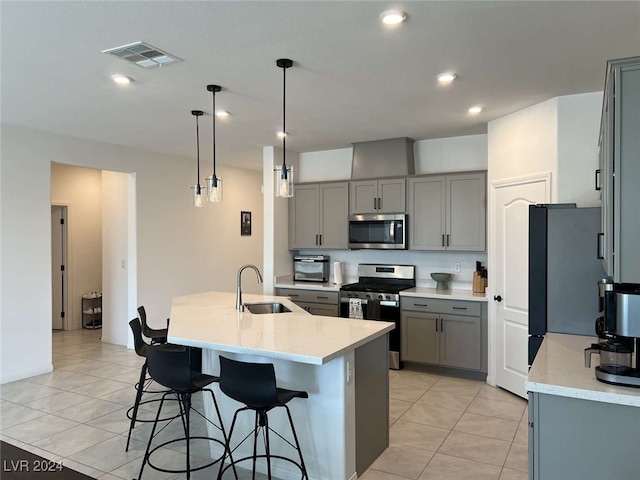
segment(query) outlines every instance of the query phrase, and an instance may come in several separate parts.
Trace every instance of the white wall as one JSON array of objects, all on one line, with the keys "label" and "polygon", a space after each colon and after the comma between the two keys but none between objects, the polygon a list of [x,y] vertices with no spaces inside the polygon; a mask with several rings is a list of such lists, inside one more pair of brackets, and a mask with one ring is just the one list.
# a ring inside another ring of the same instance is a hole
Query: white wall
[{"label": "white wall", "polygon": [[552,203],[557,201],[556,175],[558,135],[557,120],[557,112],[558,98],[547,101],[490,122],[488,126],[488,182],[489,186],[494,181],[520,177],[545,172],[552,172],[552,184],[551,193]]},{"label": "white wall", "polygon": [[67,270],[68,291],[67,329],[78,329],[82,327],[81,299],[83,294],[95,291],[102,291],[102,178],[100,170],[76,167],[57,163],[51,163],[51,204],[68,205],[67,232],[68,247]]},{"label": "white wall", "polygon": [[601,205],[599,193],[594,188],[595,184],[594,173],[598,166],[599,150],[598,143],[603,93],[597,92],[578,95],[558,97],[558,159],[557,182],[558,192],[557,201],[561,203],[566,202],[575,202],[580,207],[597,207]]},{"label": "white wall", "polygon": [[[263,258],[261,173],[221,166],[219,175],[225,180],[224,203],[197,209],[191,206],[191,189],[195,168],[192,160],[147,152],[2,124],[0,205],[2,240],[2,308],[0,321],[1,347],[0,383],[4,383],[51,370],[51,338],[50,163],[55,162],[121,172],[135,172],[136,188],[137,269],[136,304],[145,304],[152,323],[162,324],[170,314],[171,299],[175,296],[209,290],[234,291],[236,270],[242,263],[253,263],[262,268]],[[252,211],[253,236],[240,237],[240,210]],[[133,293],[130,287],[128,316],[120,319],[122,332],[128,329],[127,321],[136,314],[131,305]],[[260,292],[261,288],[246,281],[246,290]]]},{"label": "white wall", "polygon": [[[104,246],[104,254],[101,258],[103,275],[102,290],[103,294],[102,303],[102,340],[109,343],[124,345],[128,343],[128,329],[123,327],[131,318],[129,313],[130,309],[128,275],[130,268],[136,270],[135,257],[129,257],[129,196],[128,192],[129,184],[127,174],[107,171],[102,171],[103,200],[102,231],[101,241]],[[136,291],[132,289],[131,296],[136,297]]]},{"label": "white wall", "polygon": [[299,182],[309,182],[329,180],[336,180],[349,179],[351,175],[352,161],[352,148],[330,150],[300,153],[299,157],[300,161],[300,169]]},{"label": "white wall", "polygon": [[416,174],[440,173],[444,172],[478,170],[486,170],[488,162],[487,155],[487,135],[473,135],[438,139],[423,140],[414,142],[414,153]]}]

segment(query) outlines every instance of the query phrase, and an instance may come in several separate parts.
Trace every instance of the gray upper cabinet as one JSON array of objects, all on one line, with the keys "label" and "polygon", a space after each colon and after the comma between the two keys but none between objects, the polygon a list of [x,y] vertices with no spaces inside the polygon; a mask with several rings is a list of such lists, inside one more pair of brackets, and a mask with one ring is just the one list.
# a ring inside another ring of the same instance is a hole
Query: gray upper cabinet
[{"label": "gray upper cabinet", "polygon": [[294,195],[290,202],[289,249],[348,249],[348,182],[338,182],[338,183],[298,184],[294,186]]},{"label": "gray upper cabinet", "polygon": [[638,159],[640,155],[640,78],[640,57],[608,61],[604,97],[600,137],[600,187],[602,191],[602,231],[599,245],[603,259],[603,265],[608,275],[612,276],[616,283],[640,283],[640,211],[638,207],[640,203],[640,163]]},{"label": "gray upper cabinet", "polygon": [[349,182],[350,186],[349,209],[351,214],[374,213],[404,213],[406,210],[406,178],[394,178],[390,179],[368,180]]},{"label": "gray upper cabinet", "polygon": [[486,174],[482,172],[472,173],[414,177],[409,179],[409,219],[410,249],[423,250],[437,250],[484,251],[486,247]]}]

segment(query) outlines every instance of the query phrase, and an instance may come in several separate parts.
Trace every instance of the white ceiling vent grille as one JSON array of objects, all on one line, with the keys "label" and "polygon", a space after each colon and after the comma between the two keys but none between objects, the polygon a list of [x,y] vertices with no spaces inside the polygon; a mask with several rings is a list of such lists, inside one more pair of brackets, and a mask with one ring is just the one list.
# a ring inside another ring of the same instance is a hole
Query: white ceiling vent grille
[{"label": "white ceiling vent grille", "polygon": [[143,42],[138,41],[134,43],[105,50],[101,53],[106,53],[130,62],[144,68],[153,68],[183,61],[182,59],[161,50]]}]

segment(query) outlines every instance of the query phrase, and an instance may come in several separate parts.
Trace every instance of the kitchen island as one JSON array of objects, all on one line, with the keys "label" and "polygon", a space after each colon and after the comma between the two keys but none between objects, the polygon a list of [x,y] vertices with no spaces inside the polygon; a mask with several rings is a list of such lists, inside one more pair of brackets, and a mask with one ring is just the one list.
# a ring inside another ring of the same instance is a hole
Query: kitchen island
[{"label": "kitchen island", "polygon": [[593,357],[591,369],[584,366],[584,349],[597,342],[597,338],[553,333],[547,333],[532,366],[525,386],[529,394],[529,475],[531,479],[560,480],[637,480],[640,476],[640,389],[607,384],[596,380],[594,368],[597,363],[597,356]]},{"label": "kitchen island", "polygon": [[[235,311],[235,293],[207,292],[173,298],[168,336],[169,342],[203,349],[202,368],[205,373],[219,375],[219,355],[244,361],[274,363],[280,387],[308,391],[310,397],[305,400],[296,399],[289,403],[310,478],[317,480],[353,480],[365,470],[388,445],[388,332],[395,326],[391,323],[311,315],[285,297],[243,294],[244,303],[281,302],[292,312],[273,314],[256,314]],[[240,405],[217,390],[216,394],[225,422],[228,428],[234,412]],[[289,428],[284,409],[275,409],[270,415],[270,425],[288,437]],[[253,415],[245,414],[238,422],[233,438],[242,438],[253,428]],[[299,471],[281,462],[273,471],[277,479],[299,478]],[[287,456],[296,454],[276,438],[272,438],[271,452]],[[238,453],[242,456],[250,454],[250,445]],[[212,415],[212,406],[205,404],[206,415]]]}]

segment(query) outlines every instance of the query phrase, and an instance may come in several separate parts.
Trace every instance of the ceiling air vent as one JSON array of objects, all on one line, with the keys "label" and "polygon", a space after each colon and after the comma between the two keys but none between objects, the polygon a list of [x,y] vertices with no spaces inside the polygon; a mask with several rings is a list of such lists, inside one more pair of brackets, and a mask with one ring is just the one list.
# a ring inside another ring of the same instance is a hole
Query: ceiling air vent
[{"label": "ceiling air vent", "polygon": [[167,53],[148,44],[141,42],[134,43],[101,51],[130,62],[144,68],[154,68],[182,61],[182,59]]}]

